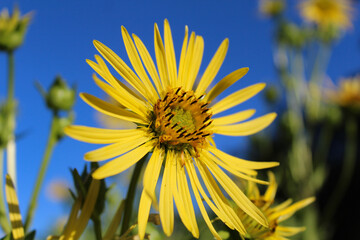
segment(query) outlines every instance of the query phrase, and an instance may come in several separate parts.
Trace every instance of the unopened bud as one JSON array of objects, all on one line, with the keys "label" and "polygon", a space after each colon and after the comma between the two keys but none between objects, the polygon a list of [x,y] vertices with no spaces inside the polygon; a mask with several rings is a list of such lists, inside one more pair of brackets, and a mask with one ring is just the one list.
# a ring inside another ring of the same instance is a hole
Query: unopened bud
[{"label": "unopened bud", "polygon": [[71,110],[74,104],[75,100],[75,91],[73,88],[69,88],[64,79],[61,78],[61,76],[57,76],[54,82],[50,88],[49,91],[46,96],[46,100],[48,107],[56,111],[62,110],[63,111],[67,111]]},{"label": "unopened bud", "polygon": [[20,16],[20,12],[18,8],[15,8],[12,15],[10,17],[7,9],[6,8],[1,11],[0,16],[0,51],[12,51],[21,46],[24,40],[25,36],[29,23],[31,19],[31,12],[21,17]]}]

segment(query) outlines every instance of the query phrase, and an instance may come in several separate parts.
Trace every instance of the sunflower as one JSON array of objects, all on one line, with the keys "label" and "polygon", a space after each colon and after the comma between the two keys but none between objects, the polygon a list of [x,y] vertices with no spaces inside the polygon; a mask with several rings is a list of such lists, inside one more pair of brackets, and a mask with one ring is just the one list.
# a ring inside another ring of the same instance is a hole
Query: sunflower
[{"label": "sunflower", "polygon": [[304,0],[300,5],[300,9],[302,17],[307,21],[312,22],[316,24],[321,27],[336,27],[341,29],[345,29],[351,27],[351,19],[353,8],[349,0]]},{"label": "sunflower", "polygon": [[284,240],[288,239],[287,237],[293,236],[305,230],[305,227],[292,227],[281,225],[281,223],[289,218],[299,210],[305,207],[315,201],[315,197],[310,197],[292,204],[292,200],[290,199],[276,206],[274,203],[277,187],[275,176],[272,172],[268,172],[270,183],[265,193],[261,196],[259,189],[256,184],[249,182],[247,193],[247,195],[256,206],[259,207],[266,217],[270,227],[264,227],[250,218],[240,209],[239,209],[238,213],[248,231],[245,237],[254,240]]},{"label": "sunflower", "polygon": [[127,54],[135,72],[109,48],[98,41],[94,41],[95,47],[117,72],[131,87],[127,86],[113,75],[102,58],[96,55],[96,62],[87,59],[88,63],[105,82],[93,75],[94,81],[100,88],[124,107],[119,107],[86,93],[80,93],[81,98],[92,107],[105,114],[137,124],[136,129],[104,129],[82,126],[69,126],[64,131],[71,137],[84,142],[109,145],[86,153],[84,159],[90,161],[100,161],[112,159],[92,173],[94,178],[101,179],[120,173],[132,166],[149,153],[151,154],[143,176],[143,189],[139,203],[138,220],[139,235],[143,239],[151,205],[156,200],[155,191],[162,167],[163,171],[159,201],[159,213],[164,233],[168,236],[172,235],[174,222],[174,203],[185,226],[195,238],[200,236],[196,220],[191,194],[191,190],[203,217],[213,235],[218,239],[221,239],[213,226],[205,208],[204,201],[216,215],[231,228],[245,234],[246,230],[218,184],[222,187],[238,206],[259,224],[267,226],[267,221],[262,213],[245,195],[221,168],[239,177],[261,183],[267,183],[255,178],[256,170],[277,166],[277,162],[252,162],[229,155],[216,148],[212,135],[217,134],[233,136],[246,136],[256,133],[268,126],[276,116],[274,112],[248,121],[256,111],[251,109],[220,117],[215,116],[249,99],[265,87],[263,83],[255,84],[240,90],[215,103],[211,103],[219,94],[247,73],[249,68],[241,68],[227,75],[208,91],[209,87],[221,66],[227,51],[229,42],[226,38],[221,44],[201,77],[196,88],[194,84],[198,76],[204,48],[203,37],[190,33],[185,26],[185,34],[178,69],[175,55],[171,31],[168,21],[164,20],[164,43],[156,23],[154,27],[154,41],[157,68],[147,49],[139,37],[133,34],[132,38],[124,27],[121,28],[123,39]]},{"label": "sunflower", "polygon": [[349,107],[360,108],[360,75],[356,76],[342,79],[339,84],[339,87],[336,89],[328,89],[325,91],[325,95],[329,101],[330,101],[340,106],[345,107]]}]

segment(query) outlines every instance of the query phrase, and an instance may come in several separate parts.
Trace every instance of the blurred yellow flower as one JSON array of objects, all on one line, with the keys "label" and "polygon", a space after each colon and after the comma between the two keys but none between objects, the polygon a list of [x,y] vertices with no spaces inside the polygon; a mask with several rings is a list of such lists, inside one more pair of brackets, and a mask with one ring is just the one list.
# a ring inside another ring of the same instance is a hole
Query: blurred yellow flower
[{"label": "blurred yellow flower", "polygon": [[244,224],[247,231],[246,237],[255,240],[283,240],[305,230],[305,227],[294,227],[284,226],[279,224],[291,217],[297,211],[305,207],[315,201],[314,197],[307,198],[292,204],[292,200],[290,199],[278,205],[274,206],[275,197],[277,189],[277,185],[275,176],[272,172],[268,172],[270,183],[265,193],[261,196],[259,189],[255,183],[249,181],[247,195],[256,206],[259,207],[266,217],[269,223],[269,228],[265,227],[259,224],[247,216],[243,211],[239,209],[238,213]]},{"label": "blurred yellow flower", "polygon": [[261,14],[268,17],[272,17],[277,16],[281,13],[282,13],[285,7],[285,1],[283,0],[260,0],[259,3],[259,10]]},{"label": "blurred yellow flower", "polygon": [[307,21],[312,22],[316,24],[320,27],[324,27],[326,28],[331,27],[335,27],[341,29],[345,29],[351,27],[352,23],[351,24],[351,19],[353,11],[353,8],[349,0],[304,0],[300,5],[300,9],[302,17]]},{"label": "blurred yellow flower", "polygon": [[338,89],[328,89],[325,91],[325,95],[327,99],[336,104],[343,107],[360,107],[360,75],[357,75],[357,76],[340,80]]},{"label": "blurred yellow flower", "polygon": [[69,185],[66,180],[62,179],[54,179],[47,185],[46,189],[46,193],[47,197],[54,201],[58,201],[63,202],[70,198],[69,187]]},{"label": "blurred yellow flower", "polygon": [[22,45],[27,28],[30,21],[32,13],[29,13],[21,17],[20,16],[20,12],[18,8],[14,8],[13,14],[10,17],[8,9],[4,8],[0,13],[0,50],[5,51],[12,51],[21,45]]},{"label": "blurred yellow flower", "polygon": [[234,175],[261,183],[265,182],[255,179],[256,174],[255,170],[277,166],[276,162],[251,162],[228,155],[215,147],[212,134],[218,134],[234,136],[246,136],[256,133],[268,126],[276,116],[275,112],[254,119],[248,120],[256,111],[252,109],[221,117],[214,116],[247,100],[263,89],[265,84],[259,83],[240,90],[215,103],[211,103],[218,95],[247,73],[248,68],[241,68],[224,77],[221,81],[208,91],[210,85],[214,79],[224,60],[228,47],[228,38],[223,41],[209,64],[196,87],[194,83],[197,78],[201,63],[204,47],[203,37],[189,34],[187,26],[178,68],[177,66],[170,24],[165,19],[164,26],[164,44],[156,23],[154,31],[155,52],[157,67],[144,44],[135,34],[131,36],[123,26],[122,35],[128,56],[135,72],[117,55],[109,48],[98,41],[94,41],[94,45],[101,54],[128,84],[132,86],[133,90],[120,81],[111,73],[101,56],[95,56],[96,62],[86,61],[105,81],[100,80],[94,73],[95,83],[110,96],[120,103],[123,107],[106,102],[86,93],[79,94],[85,102],[102,113],[137,124],[137,128],[124,130],[112,129],[104,129],[82,126],[70,126],[64,131],[70,136],[81,141],[98,144],[111,144],[85,154],[85,160],[92,161],[112,160],[99,168],[93,174],[93,178],[100,179],[120,173],[132,166],[148,153],[152,152],[143,177],[144,188],[141,197],[138,212],[138,226],[140,238],[144,238],[151,204],[156,201],[155,190],[162,167],[164,166],[159,201],[159,213],[164,233],[169,236],[172,234],[174,225],[174,201],[178,210],[181,220],[194,237],[200,237],[190,190],[190,185],[201,213],[212,234],[219,240],[219,235],[214,228],[204,206],[205,201],[216,215],[231,228],[245,234],[245,228],[221,190],[217,182],[244,212],[261,225],[268,226],[267,220],[262,213],[244,194],[221,168],[225,169]]}]

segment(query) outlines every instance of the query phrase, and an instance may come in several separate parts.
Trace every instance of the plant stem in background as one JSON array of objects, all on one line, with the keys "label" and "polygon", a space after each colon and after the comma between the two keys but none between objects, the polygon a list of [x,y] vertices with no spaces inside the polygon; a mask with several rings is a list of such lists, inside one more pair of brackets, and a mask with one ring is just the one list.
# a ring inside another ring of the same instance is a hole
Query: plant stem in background
[{"label": "plant stem in background", "polygon": [[98,217],[94,219],[93,217],[94,229],[94,230],[96,238],[96,240],[102,240],[102,236],[101,223],[100,219]]},{"label": "plant stem in background", "polygon": [[17,183],[16,179],[16,154],[15,133],[14,135],[15,127],[15,98],[14,100],[15,92],[14,94],[15,88],[15,84],[14,71],[15,67],[14,52],[12,51],[7,51],[8,59],[8,81],[7,98],[7,102],[9,109],[9,113],[7,121],[7,127],[9,131],[10,135],[9,134],[8,142],[6,147],[7,155],[7,171],[10,176],[11,177],[16,188]]},{"label": "plant stem in background", "polygon": [[[358,128],[355,116],[350,115],[345,124],[345,133],[346,137],[345,142],[345,152],[343,160],[343,164],[338,181],[331,196],[330,195],[329,200],[324,212],[325,214],[324,219],[328,221],[332,221],[337,210],[339,206],[349,187],[352,178],[354,174],[356,161],[357,147],[357,134]],[[328,226],[327,224],[323,226]]]},{"label": "plant stem in background", "polygon": [[58,139],[59,123],[59,118],[55,115],[54,115],[52,120],[51,127],[50,131],[46,148],[43,157],[42,161],[41,166],[38,173],[37,178],[34,189],[33,188],[31,200],[29,205],[25,220],[24,228],[26,233],[29,228],[31,224],[35,210],[37,206],[37,201],[38,197],[44,178],[54,147],[56,144]]},{"label": "plant stem in background", "polygon": [[132,175],[130,183],[125,201],[125,206],[121,230],[121,234],[119,235],[123,235],[128,229],[130,225],[130,223],[132,212],[134,199],[136,191],[137,184],[138,182],[142,167],[147,157],[147,155],[145,155],[141,160],[136,163],[135,168]]},{"label": "plant stem in background", "polygon": [[3,186],[4,186],[3,181],[3,164],[4,164],[3,160],[4,152],[2,148],[0,148],[0,224],[2,229],[5,233],[9,233],[11,229],[10,228],[9,220],[8,220],[5,207],[4,194],[3,195],[4,191]]}]

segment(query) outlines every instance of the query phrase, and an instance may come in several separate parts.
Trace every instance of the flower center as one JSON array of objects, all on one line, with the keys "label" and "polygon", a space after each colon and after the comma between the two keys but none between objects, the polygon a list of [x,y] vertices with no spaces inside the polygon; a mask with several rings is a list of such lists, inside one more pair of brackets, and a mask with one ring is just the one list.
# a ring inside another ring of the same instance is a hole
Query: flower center
[{"label": "flower center", "polygon": [[154,118],[151,127],[155,134],[159,138],[159,143],[169,148],[181,150],[191,147],[195,148],[204,146],[206,137],[212,134],[207,128],[212,122],[211,115],[209,112],[209,108],[207,108],[208,102],[202,101],[202,96],[197,98],[192,91],[185,91],[180,88],[176,88],[168,91],[163,99],[159,99],[154,106]]}]

